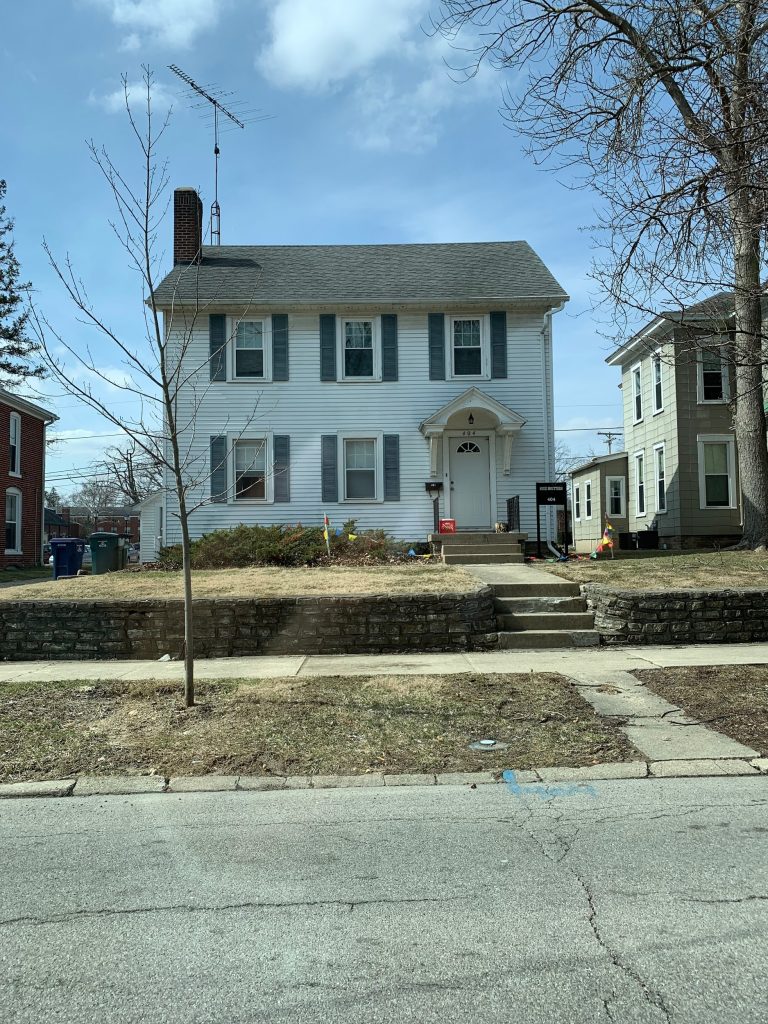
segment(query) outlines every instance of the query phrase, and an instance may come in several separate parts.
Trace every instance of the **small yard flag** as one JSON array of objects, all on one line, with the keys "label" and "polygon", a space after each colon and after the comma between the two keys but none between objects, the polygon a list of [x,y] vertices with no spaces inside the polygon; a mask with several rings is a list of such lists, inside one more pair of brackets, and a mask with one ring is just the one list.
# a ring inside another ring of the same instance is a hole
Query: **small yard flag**
[{"label": "small yard flag", "polygon": [[612,558],[614,551],[614,531],[610,522],[606,521],[603,535],[601,540],[596,547],[596,552],[601,552],[610,549]]},{"label": "small yard flag", "polygon": [[323,520],[324,524],[323,531],[323,535],[326,545],[327,552],[330,557],[330,548],[330,542],[329,535],[330,523],[327,514],[324,514]]},{"label": "small yard flag", "polygon": [[354,541],[357,539],[357,535],[353,533],[349,533],[348,536],[349,541]]}]

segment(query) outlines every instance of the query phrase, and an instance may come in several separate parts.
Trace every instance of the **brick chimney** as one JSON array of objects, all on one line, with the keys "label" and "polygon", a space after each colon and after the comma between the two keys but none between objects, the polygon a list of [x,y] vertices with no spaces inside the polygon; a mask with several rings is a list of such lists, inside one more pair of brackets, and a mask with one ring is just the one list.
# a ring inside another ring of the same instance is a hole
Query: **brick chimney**
[{"label": "brick chimney", "polygon": [[201,259],[202,233],[202,203],[196,189],[189,187],[181,187],[174,190],[174,265],[183,264],[199,263]]}]

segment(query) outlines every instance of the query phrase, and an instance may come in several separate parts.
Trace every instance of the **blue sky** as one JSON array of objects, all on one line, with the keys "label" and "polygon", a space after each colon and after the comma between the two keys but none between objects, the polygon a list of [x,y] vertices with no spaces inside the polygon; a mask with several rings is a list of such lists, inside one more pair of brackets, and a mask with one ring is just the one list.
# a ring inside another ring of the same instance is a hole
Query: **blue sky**
[{"label": "blue sky", "polygon": [[[583,227],[594,221],[593,196],[567,188],[559,175],[535,168],[499,115],[504,75],[488,68],[470,82],[456,82],[444,63],[461,61],[444,40],[427,35],[431,0],[37,0],[4,9],[0,177],[7,178],[7,210],[15,219],[16,253],[46,315],[77,347],[84,335],[40,248],[43,237],[59,257],[69,253],[97,309],[129,337],[142,331],[140,290],[108,226],[115,209],[86,148],[87,138],[105,146],[118,166],[139,173],[138,156],[119,102],[121,73],[138,84],[144,62],[156,72],[155,106],[173,105],[172,121],[164,142],[171,184],[198,186],[207,209],[212,193],[212,135],[166,66],[175,62],[200,83],[212,83],[273,118],[222,136],[220,191],[223,243],[341,243],[528,240],[573,299],[555,319],[556,435],[578,454],[605,451],[601,439],[589,431],[564,432],[564,428],[604,427],[621,423],[617,373],[602,362],[609,348],[592,313],[593,287],[587,278],[592,242]],[[61,417],[55,432],[64,439],[49,456],[48,477],[63,494],[92,473],[104,447],[115,442],[113,427],[49,383],[41,385],[48,405]],[[116,358],[105,351],[103,365],[119,371]],[[110,400],[124,403],[125,395],[116,390]],[[170,249],[170,220],[164,239]]]}]

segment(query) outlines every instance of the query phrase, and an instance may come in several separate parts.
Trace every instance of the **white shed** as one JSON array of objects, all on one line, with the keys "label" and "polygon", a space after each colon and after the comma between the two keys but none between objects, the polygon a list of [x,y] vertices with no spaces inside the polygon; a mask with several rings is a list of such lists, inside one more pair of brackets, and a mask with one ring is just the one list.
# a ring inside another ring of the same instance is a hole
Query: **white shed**
[{"label": "white shed", "polygon": [[164,543],[164,492],[160,490],[150,495],[134,507],[140,513],[140,559],[141,563],[156,561],[160,550]]}]

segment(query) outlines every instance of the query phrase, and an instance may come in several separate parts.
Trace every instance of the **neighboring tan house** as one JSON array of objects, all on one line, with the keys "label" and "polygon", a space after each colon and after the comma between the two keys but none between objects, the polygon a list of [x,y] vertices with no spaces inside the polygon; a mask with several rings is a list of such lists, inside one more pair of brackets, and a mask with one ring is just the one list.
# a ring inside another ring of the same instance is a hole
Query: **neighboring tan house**
[{"label": "neighboring tan house", "polygon": [[[191,324],[192,334],[181,377],[190,381],[179,403],[189,424],[181,441],[195,486],[189,503],[206,502],[192,515],[192,537],[238,524],[321,523],[327,514],[334,528],[354,519],[360,529],[381,528],[406,541],[425,540],[433,529],[433,505],[426,483],[440,485],[440,516],[455,519],[458,530],[491,531],[497,521],[507,521],[507,499],[519,498],[521,530],[535,535],[535,483],[554,478],[551,317],[569,298],[527,242],[376,245],[254,245],[201,247],[201,203],[194,189],[176,189],[174,203],[174,268],[155,291],[171,346],[179,346]],[[164,544],[180,540],[173,489],[168,480],[161,498],[150,501],[151,515],[164,523]]]},{"label": "neighboring tan house", "polygon": [[[730,406],[732,375],[727,356],[733,302],[731,294],[721,293],[680,313],[664,313],[607,358],[607,364],[621,368],[625,451],[593,461],[572,471],[574,537],[578,551],[592,550],[601,536],[607,517],[618,532],[639,535],[638,547],[655,544],[655,532],[661,548],[701,547],[735,543],[741,535],[740,497],[736,447]],[[592,491],[592,515],[587,516],[586,489]],[[618,497],[622,479],[624,499]],[[624,508],[622,517],[611,510]],[[607,507],[610,486],[612,508]],[[575,495],[580,499],[577,513]]]},{"label": "neighboring tan house", "polygon": [[44,540],[44,492],[46,427],[58,417],[39,406],[0,388],[0,493],[5,514],[4,525],[4,542],[0,550],[0,568],[36,566],[42,564],[42,551]]}]

